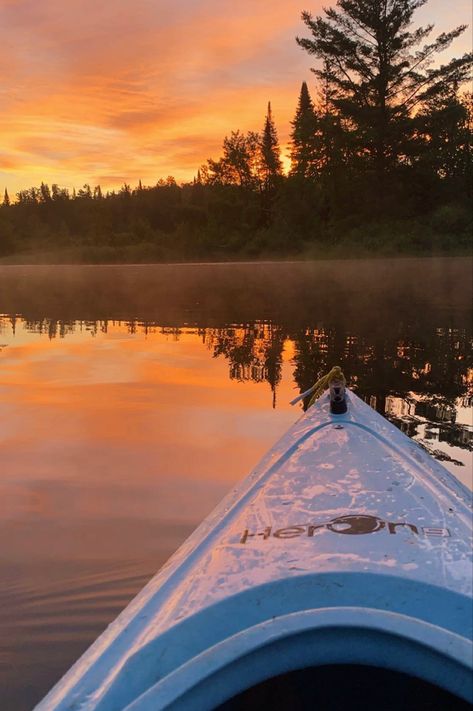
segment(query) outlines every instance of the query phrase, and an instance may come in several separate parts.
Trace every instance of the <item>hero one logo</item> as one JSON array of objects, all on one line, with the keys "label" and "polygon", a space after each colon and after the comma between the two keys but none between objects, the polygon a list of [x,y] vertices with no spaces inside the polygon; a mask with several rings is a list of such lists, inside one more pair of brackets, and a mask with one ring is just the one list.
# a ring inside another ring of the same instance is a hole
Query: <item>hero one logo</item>
[{"label": "hero one logo", "polygon": [[308,524],[294,525],[274,530],[269,526],[260,531],[253,532],[248,529],[244,530],[239,541],[244,545],[252,539],[266,540],[270,538],[283,539],[291,539],[303,536],[311,538],[319,532],[325,530],[344,535],[362,535],[375,533],[383,530],[389,534],[394,535],[400,532],[409,532],[416,536],[439,537],[450,537],[450,529],[430,526],[422,527],[403,521],[385,521],[377,517],[369,515],[345,515],[333,519],[327,522],[318,524]]}]

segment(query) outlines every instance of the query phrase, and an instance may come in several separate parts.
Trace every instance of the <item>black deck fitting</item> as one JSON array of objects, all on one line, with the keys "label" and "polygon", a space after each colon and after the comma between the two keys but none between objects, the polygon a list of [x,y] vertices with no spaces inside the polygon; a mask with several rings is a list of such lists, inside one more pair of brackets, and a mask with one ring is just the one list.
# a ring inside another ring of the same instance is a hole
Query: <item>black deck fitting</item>
[{"label": "black deck fitting", "polygon": [[347,404],[345,388],[345,384],[340,380],[330,382],[330,410],[332,414],[343,414],[347,412]]}]

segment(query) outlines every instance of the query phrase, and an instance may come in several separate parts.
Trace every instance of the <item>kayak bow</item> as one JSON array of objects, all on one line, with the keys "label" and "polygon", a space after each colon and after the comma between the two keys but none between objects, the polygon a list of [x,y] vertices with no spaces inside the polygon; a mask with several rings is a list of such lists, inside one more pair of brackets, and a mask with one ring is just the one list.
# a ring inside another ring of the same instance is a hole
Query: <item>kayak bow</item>
[{"label": "kayak bow", "polygon": [[424,681],[467,701],[472,699],[472,618],[471,499],[469,491],[413,441],[347,390],[347,412],[331,414],[327,392],[311,407],[240,484],[224,500],[41,702],[36,711],[99,711],[202,710],[214,708],[254,685],[295,670],[343,665],[360,665],[399,673]]}]

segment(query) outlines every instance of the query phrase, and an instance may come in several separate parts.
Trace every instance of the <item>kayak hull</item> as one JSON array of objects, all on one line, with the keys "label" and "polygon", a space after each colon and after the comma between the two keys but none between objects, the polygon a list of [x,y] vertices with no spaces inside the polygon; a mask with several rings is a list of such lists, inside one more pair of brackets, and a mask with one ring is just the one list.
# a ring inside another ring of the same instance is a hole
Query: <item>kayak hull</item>
[{"label": "kayak hull", "polygon": [[472,619],[471,500],[469,492],[447,470],[350,392],[347,414],[331,415],[325,395],[270,451],[251,475],[233,490],[164,567],[38,706],[38,710],[79,708],[83,711],[212,708],[248,687],[286,671],[324,664],[365,664],[403,672],[435,684],[464,699],[471,700]]}]

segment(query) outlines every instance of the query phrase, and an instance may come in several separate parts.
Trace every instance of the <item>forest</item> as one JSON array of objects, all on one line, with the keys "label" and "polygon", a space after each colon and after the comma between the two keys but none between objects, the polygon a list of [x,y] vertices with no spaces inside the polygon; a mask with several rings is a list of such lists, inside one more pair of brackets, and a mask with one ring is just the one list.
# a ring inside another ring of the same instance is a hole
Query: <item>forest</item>
[{"label": "forest", "polygon": [[258,258],[309,258],[377,255],[465,253],[470,249],[472,224],[473,97],[464,89],[471,77],[472,53],[442,63],[441,54],[467,29],[463,25],[432,39],[433,24],[416,28],[413,15],[427,0],[342,0],[316,17],[305,11],[302,16],[304,35],[295,41],[315,59],[313,87],[302,81],[290,133],[290,170],[284,171],[277,124],[269,102],[260,132],[233,130],[224,138],[221,156],[202,165],[191,182],[178,185],[172,176],[151,186],[125,184],[117,192],[86,184],[77,191],[44,183],[10,196],[6,188],[0,210],[0,257],[3,262],[19,261],[140,262],[253,259]]}]

